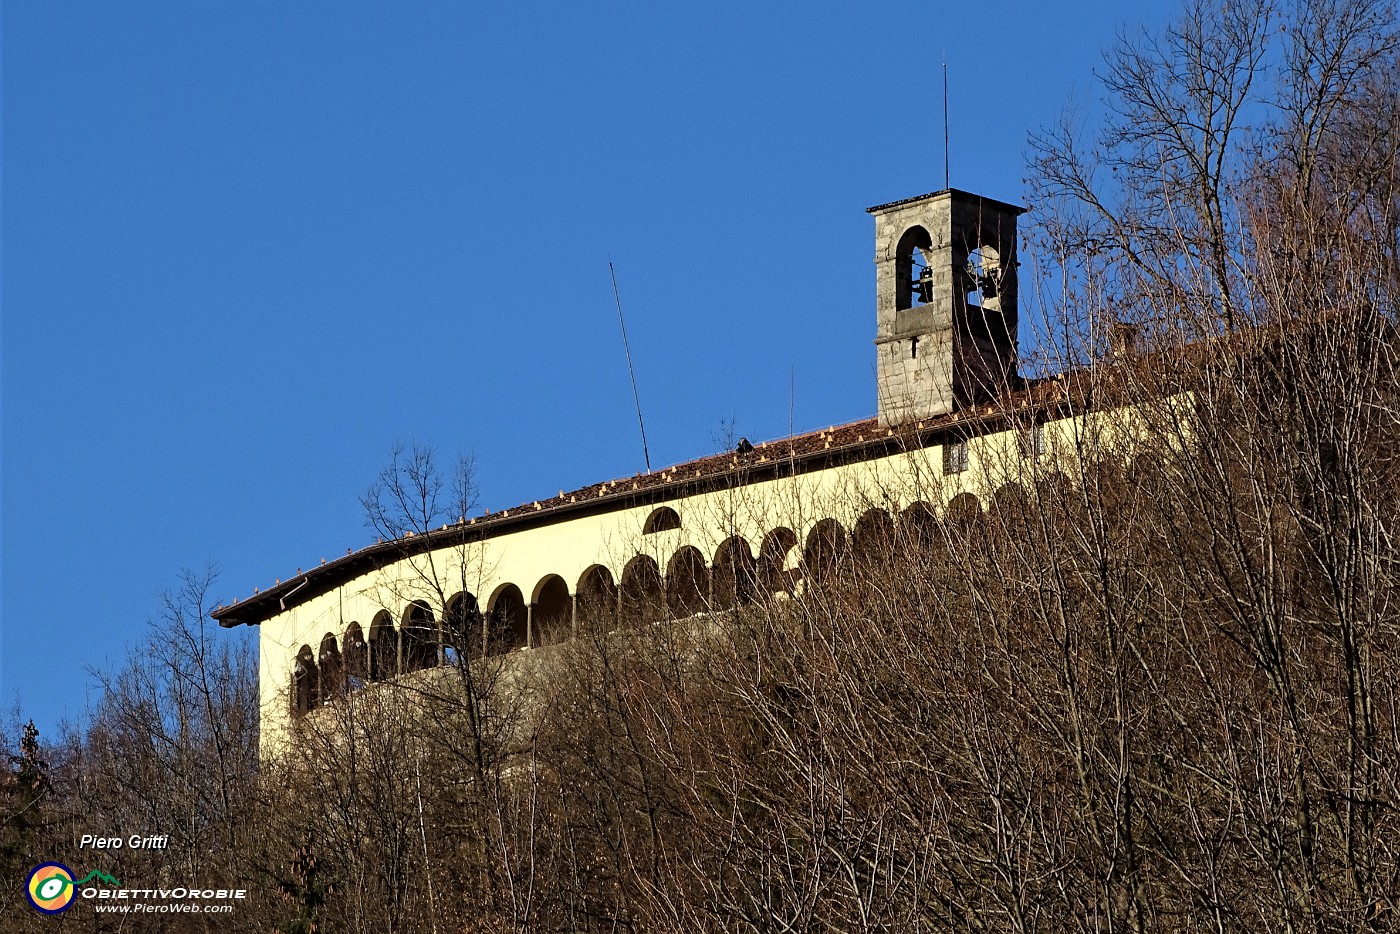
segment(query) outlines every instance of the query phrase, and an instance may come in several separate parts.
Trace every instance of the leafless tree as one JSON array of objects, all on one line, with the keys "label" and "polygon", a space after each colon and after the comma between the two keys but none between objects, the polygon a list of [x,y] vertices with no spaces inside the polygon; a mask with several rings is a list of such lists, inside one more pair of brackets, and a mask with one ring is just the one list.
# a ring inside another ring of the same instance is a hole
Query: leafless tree
[{"label": "leafless tree", "polygon": [[[1268,202],[1274,208],[1328,205],[1339,217],[1372,211],[1394,243],[1395,86],[1397,35],[1393,7],[1384,0],[1354,4],[1314,0],[1285,7],[1270,0],[1236,3],[1190,0],[1182,14],[1159,34],[1124,35],[1108,54],[1100,77],[1105,116],[1095,128],[1089,115],[1072,112],[1031,138],[1033,198],[1038,206],[1039,253],[1047,276],[1076,283],[1072,298],[1095,312],[1097,334],[1082,338],[1101,340],[1115,320],[1172,328],[1171,339],[1197,339],[1252,322],[1261,309],[1248,283],[1257,233],[1246,217]],[[1089,322],[1080,315],[1060,316],[1059,329]]]}]

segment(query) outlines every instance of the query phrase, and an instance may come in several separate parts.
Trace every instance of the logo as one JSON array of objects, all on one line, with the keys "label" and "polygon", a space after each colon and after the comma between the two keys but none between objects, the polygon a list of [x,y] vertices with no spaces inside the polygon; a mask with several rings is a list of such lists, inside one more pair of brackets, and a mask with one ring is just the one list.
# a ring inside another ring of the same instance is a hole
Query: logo
[{"label": "logo", "polygon": [[61,913],[71,906],[79,888],[94,880],[119,888],[121,883],[109,874],[94,870],[81,880],[74,882],[72,870],[60,863],[50,862],[35,867],[29,875],[26,884],[26,894],[32,906],[41,913],[52,914]]},{"label": "logo", "polygon": [[52,862],[42,864],[34,868],[29,875],[26,884],[26,894],[31,904],[37,911],[47,914],[58,914],[70,907],[75,897],[75,885],[72,871],[63,864]]}]

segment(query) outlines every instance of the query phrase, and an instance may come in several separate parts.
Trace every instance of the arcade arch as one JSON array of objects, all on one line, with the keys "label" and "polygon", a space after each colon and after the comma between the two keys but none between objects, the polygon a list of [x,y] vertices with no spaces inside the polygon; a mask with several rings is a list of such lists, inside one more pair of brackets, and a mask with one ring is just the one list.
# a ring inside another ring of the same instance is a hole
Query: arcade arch
[{"label": "arcade arch", "polygon": [[808,535],[803,555],[804,576],[810,586],[816,586],[835,578],[847,550],[847,536],[841,524],[835,519],[827,518],[818,522]]},{"label": "arcade arch", "polygon": [[761,544],[758,560],[758,577],[762,589],[769,594],[780,593],[792,593],[795,581],[792,574],[787,567],[789,553],[796,545],[798,540],[795,532],[786,527],[778,527],[767,533]]},{"label": "arcade arch", "polygon": [[346,689],[346,682],[343,662],[335,634],[327,632],[321,642],[318,655],[318,662],[320,686],[320,702],[323,704],[336,697],[343,695]]},{"label": "arcade arch", "polygon": [[438,662],[438,641],[436,625],[432,612],[423,601],[413,601],[405,611],[401,628],[402,649],[401,653],[402,669],[405,673],[422,670],[436,666]]},{"label": "arcade arch", "polygon": [[506,583],[497,588],[491,599],[487,616],[486,654],[501,654],[526,645],[528,637],[528,619],[526,605],[520,590],[514,583]]},{"label": "arcade arch", "polygon": [[576,592],[577,614],[579,632],[595,633],[608,631],[615,627],[618,608],[618,589],[609,570],[601,565],[593,565],[580,576]]},{"label": "arcade arch", "polygon": [[732,536],[721,543],[716,552],[711,573],[711,600],[716,609],[728,609],[753,602],[758,589],[757,564],[747,541],[742,536]]},{"label": "arcade arch", "polygon": [[305,715],[318,704],[318,671],[310,645],[303,645],[299,650],[294,663],[292,681],[292,704],[295,714]]},{"label": "arcade arch", "polygon": [[359,622],[353,622],[347,627],[343,643],[344,649],[343,658],[346,686],[347,691],[358,690],[368,680],[368,647]]},{"label": "arcade arch", "polygon": [[531,619],[532,625],[532,643],[536,646],[554,644],[567,640],[572,634],[573,624],[573,599],[563,578],[553,574],[545,577],[536,585]]},{"label": "arcade arch", "polygon": [[667,603],[672,615],[678,618],[685,618],[705,611],[708,602],[709,576],[703,555],[694,546],[684,546],[675,553],[668,564],[666,582]]},{"label": "arcade arch", "polygon": [[620,589],[619,610],[620,622],[624,628],[634,628],[656,621],[665,615],[662,580],[656,562],[647,555],[637,555],[624,567]]},{"label": "arcade arch", "polygon": [[374,618],[371,625],[368,643],[368,673],[370,681],[382,681],[398,675],[398,652],[397,635],[391,618],[387,610],[381,610]]}]

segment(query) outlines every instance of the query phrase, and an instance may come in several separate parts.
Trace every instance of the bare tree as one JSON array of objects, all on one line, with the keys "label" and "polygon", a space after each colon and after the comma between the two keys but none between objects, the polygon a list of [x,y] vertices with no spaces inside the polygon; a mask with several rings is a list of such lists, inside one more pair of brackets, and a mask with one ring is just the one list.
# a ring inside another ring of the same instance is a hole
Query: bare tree
[{"label": "bare tree", "polygon": [[[292,844],[314,854],[320,872],[335,880],[339,891],[318,911],[355,928],[393,930],[528,929],[533,912],[535,827],[526,790],[511,774],[529,775],[530,728],[518,660],[505,656],[512,619],[486,617],[475,597],[487,575],[481,542],[467,521],[478,505],[473,463],[464,457],[445,473],[430,447],[395,447],[389,462],[362,499],[367,525],[387,544],[374,597],[403,624],[368,646],[370,679],[356,676],[347,660],[322,675],[319,707],[293,724],[294,753],[281,776],[301,818],[289,828]],[[304,890],[295,879],[284,879],[284,889]]]},{"label": "bare tree", "polygon": [[1049,272],[1081,284],[1073,299],[1097,311],[1096,340],[1117,320],[1171,328],[1171,339],[1195,339],[1252,322],[1262,311],[1247,280],[1256,233],[1245,214],[1259,211],[1261,199],[1279,206],[1328,203],[1338,216],[1355,215],[1361,204],[1385,214],[1394,243],[1394,108],[1397,33],[1392,6],[1383,0],[1354,4],[1312,0],[1284,8],[1270,0],[1234,3],[1191,0],[1181,16],[1159,34],[1124,35],[1107,55],[1101,78],[1106,116],[1095,130],[1087,130],[1073,113],[1031,137],[1033,197],[1044,212],[1038,218],[1041,257]]}]

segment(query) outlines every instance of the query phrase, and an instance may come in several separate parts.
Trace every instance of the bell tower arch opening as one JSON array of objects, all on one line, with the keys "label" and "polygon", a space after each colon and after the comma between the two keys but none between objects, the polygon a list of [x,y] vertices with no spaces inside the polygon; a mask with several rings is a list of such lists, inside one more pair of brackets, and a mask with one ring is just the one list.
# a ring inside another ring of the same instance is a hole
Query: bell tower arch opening
[{"label": "bell tower arch opening", "polygon": [[930,304],[933,297],[933,255],[932,242],[929,232],[921,226],[916,225],[909,228],[901,237],[897,249],[896,284],[896,299],[897,311]]},{"label": "bell tower arch opening", "polygon": [[981,245],[969,251],[966,272],[968,279],[967,303],[971,305],[986,308],[989,302],[994,302],[998,300],[1001,271],[999,258],[995,247],[990,245]]}]

